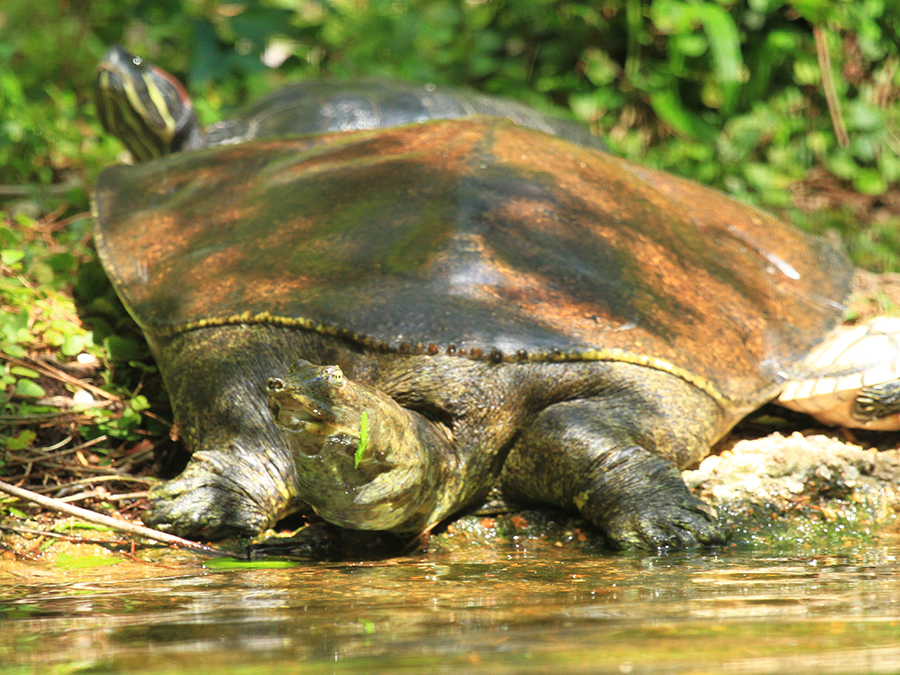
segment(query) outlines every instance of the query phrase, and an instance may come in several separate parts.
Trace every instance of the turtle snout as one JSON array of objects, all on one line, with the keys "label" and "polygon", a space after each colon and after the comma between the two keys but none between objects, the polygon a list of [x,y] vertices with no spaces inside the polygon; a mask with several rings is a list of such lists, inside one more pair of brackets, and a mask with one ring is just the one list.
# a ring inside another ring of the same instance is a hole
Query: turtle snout
[{"label": "turtle snout", "polygon": [[274,377],[268,379],[266,384],[267,390],[271,393],[279,393],[285,391],[286,387],[285,381],[280,378]]}]

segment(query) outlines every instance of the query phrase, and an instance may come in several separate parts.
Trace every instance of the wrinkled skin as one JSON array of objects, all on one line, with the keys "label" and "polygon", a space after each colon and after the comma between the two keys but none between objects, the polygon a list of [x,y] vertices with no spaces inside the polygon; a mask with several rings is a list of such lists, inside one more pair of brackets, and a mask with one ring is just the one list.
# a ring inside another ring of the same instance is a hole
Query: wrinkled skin
[{"label": "wrinkled skin", "polygon": [[[690,494],[677,471],[704,456],[710,446],[738,417],[725,414],[710,397],[675,376],[638,366],[617,362],[495,364],[445,356],[419,356],[369,352],[320,334],[262,325],[193,330],[156,346],[184,435],[199,451],[183,475],[152,490],[153,508],[144,519],[149,523],[185,535],[214,538],[232,534],[254,534],[307,503],[329,520],[359,529],[385,528],[402,535],[417,535],[458,511],[481,504],[492,488],[516,503],[544,503],[577,510],[604,531],[614,546],[647,548],[715,545],[725,540],[711,509]],[[340,367],[342,386],[326,386],[328,368],[301,363],[291,374],[290,364],[306,357]],[[353,464],[359,441],[361,408],[369,413],[369,440],[358,467]]]},{"label": "wrinkled skin", "polygon": [[437,461],[449,442],[440,428],[400,406],[376,389],[347,380],[338,366],[316,366],[306,361],[298,361],[284,378],[273,378],[268,381],[269,400],[276,422],[289,440],[297,467],[301,494],[320,516],[332,523],[354,529],[390,530],[395,528],[420,529],[426,526],[441,486]]}]

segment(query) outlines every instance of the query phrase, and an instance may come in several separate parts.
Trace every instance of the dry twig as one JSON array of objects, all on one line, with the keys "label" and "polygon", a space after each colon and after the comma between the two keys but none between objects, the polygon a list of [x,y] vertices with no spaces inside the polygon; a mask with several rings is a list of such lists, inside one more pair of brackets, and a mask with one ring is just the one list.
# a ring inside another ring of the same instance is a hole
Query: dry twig
[{"label": "dry twig", "polygon": [[166,533],[71,505],[10,484],[0,480],[0,491],[55,511],[67,514],[92,523],[109,527],[114,530],[149,539],[213,557],[236,557],[234,553],[188,540]]}]

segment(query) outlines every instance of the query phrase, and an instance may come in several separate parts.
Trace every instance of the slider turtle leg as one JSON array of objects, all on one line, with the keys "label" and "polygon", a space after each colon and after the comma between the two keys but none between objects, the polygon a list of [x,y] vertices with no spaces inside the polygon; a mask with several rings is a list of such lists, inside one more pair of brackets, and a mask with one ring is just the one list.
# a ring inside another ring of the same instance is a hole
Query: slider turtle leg
[{"label": "slider turtle leg", "polygon": [[852,406],[852,417],[864,424],[900,413],[900,380],[893,380],[879,384],[862,387]]}]

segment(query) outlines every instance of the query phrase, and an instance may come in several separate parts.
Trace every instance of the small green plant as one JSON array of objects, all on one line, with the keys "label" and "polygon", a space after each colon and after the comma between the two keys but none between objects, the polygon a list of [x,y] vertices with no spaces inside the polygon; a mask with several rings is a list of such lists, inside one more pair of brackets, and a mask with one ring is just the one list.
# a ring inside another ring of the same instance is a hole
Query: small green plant
[{"label": "small green plant", "polygon": [[[8,468],[21,465],[21,457],[36,459],[95,438],[106,442],[92,446],[92,453],[103,463],[111,442],[134,442],[146,436],[148,427],[159,433],[161,425],[146,415],[152,405],[142,390],[145,376],[156,372],[142,339],[117,301],[104,276],[97,276],[88,242],[90,221],[84,213],[59,222],[53,214],[40,220],[0,211],[0,449],[20,459],[11,464],[3,453],[0,460]],[[93,314],[100,331],[85,323]],[[76,287],[84,293],[78,306],[75,301]]]},{"label": "small green plant", "polygon": [[0,219],[0,350],[10,357],[23,358],[28,349],[55,348],[68,358],[91,348],[91,334],[81,326],[68,290],[80,258],[88,255],[85,247],[77,242],[86,238],[89,226],[88,217],[75,218],[64,233],[48,241],[44,237],[49,221],[40,222],[21,214]]}]

